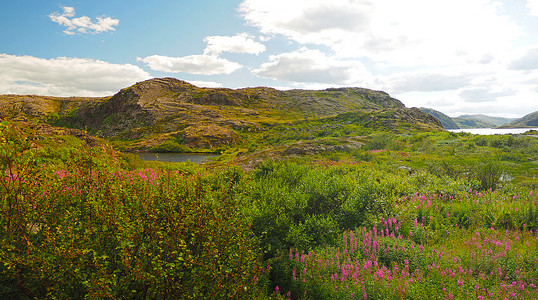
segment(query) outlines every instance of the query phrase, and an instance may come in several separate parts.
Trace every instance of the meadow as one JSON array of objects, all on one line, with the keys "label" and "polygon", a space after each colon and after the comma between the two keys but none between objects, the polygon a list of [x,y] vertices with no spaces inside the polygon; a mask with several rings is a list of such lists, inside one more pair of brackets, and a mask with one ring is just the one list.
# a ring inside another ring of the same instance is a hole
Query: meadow
[{"label": "meadow", "polygon": [[[2,122],[0,126],[0,299],[56,299],[60,298],[119,299],[239,299],[533,299],[538,297],[538,140],[531,136],[478,136],[462,133],[364,131],[362,148],[262,161],[249,171],[239,167],[231,154],[209,164],[142,162],[135,155],[119,153],[102,140],[92,146],[82,139],[67,135],[38,135],[22,123]],[[326,129],[320,126],[308,133],[331,143],[337,141],[338,135],[353,134],[344,128]],[[291,142],[305,138],[296,136],[301,131],[280,131],[280,138]],[[281,143],[267,136],[249,143]]]}]

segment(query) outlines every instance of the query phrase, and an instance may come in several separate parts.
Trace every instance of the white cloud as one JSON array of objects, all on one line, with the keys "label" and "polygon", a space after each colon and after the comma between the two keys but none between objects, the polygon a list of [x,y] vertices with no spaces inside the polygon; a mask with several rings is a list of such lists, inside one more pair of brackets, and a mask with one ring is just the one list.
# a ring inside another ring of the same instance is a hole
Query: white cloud
[{"label": "white cloud", "polygon": [[114,64],[98,60],[79,58],[60,57],[51,59],[46,59],[30,56],[19,56],[4,54],[0,54],[0,94],[35,94],[57,96],[100,96],[111,95],[123,88],[150,77],[148,73],[136,66],[128,64]]},{"label": "white cloud", "polygon": [[428,92],[454,90],[464,87],[470,84],[471,80],[470,76],[461,74],[455,75],[450,75],[438,73],[428,73],[417,72],[411,73],[399,74],[390,78],[387,83],[390,87],[391,91],[396,93],[413,92],[411,91]]},{"label": "white cloud", "polygon": [[450,65],[456,62],[461,63],[480,60],[493,49],[505,49],[508,41],[513,39],[518,32],[518,28],[507,16],[503,15],[497,2],[490,0],[457,0],[447,1],[413,0],[404,1],[396,0],[335,0],[331,1],[319,0],[275,0],[271,1],[259,0],[244,0],[238,9],[248,24],[259,28],[262,33],[282,35],[301,44],[315,44],[328,46],[340,57],[368,57],[376,61],[405,66],[416,65]]},{"label": "white cloud", "polygon": [[266,50],[264,45],[253,40],[253,38],[245,33],[232,36],[208,36],[203,40],[207,44],[203,54],[180,57],[174,57],[155,55],[136,59],[147,64],[152,70],[175,73],[183,72],[185,73],[206,75],[229,74],[241,68],[241,64],[219,57],[220,54],[224,52],[254,54],[258,55]]},{"label": "white cloud", "polygon": [[98,17],[96,22],[92,21],[89,17],[85,16],[74,18],[75,14],[75,9],[72,7],[62,7],[63,13],[56,12],[49,15],[49,17],[52,21],[57,23],[68,28],[63,31],[69,35],[81,34],[90,33],[98,33],[110,31],[115,31],[115,26],[118,26],[120,20],[107,17]]},{"label": "white cloud", "polygon": [[207,81],[189,80],[188,82],[198,87],[213,88],[220,88],[224,86],[220,83]]},{"label": "white cloud", "polygon": [[360,82],[370,77],[361,63],[357,61],[350,61],[340,60],[327,56],[322,52],[318,50],[310,50],[303,48],[298,51],[269,56],[270,61],[261,65],[260,68],[253,71],[254,74],[260,77],[271,78],[277,80],[292,82],[309,83],[315,83],[348,84],[352,82]]},{"label": "white cloud", "polygon": [[253,40],[253,38],[246,33],[242,33],[234,36],[209,36],[204,39],[207,45],[204,51],[204,54],[217,55],[223,52],[240,53],[253,54],[257,55],[265,51],[266,49],[264,45]]},{"label": "white cloud", "polygon": [[526,5],[529,10],[529,15],[533,16],[537,16],[538,18],[538,0],[527,0],[526,3],[527,1]]},{"label": "white cloud", "polygon": [[510,69],[515,70],[537,70],[538,68],[538,48],[534,48],[536,49],[531,49],[529,50],[523,55],[519,58],[513,61],[512,62],[509,66]]},{"label": "white cloud", "polygon": [[514,92],[509,90],[501,91],[493,91],[489,88],[483,87],[477,87],[479,88],[464,89],[460,94],[462,99],[468,102],[492,102],[496,101],[499,97],[508,96]]},{"label": "white cloud", "polygon": [[236,62],[232,62],[217,56],[204,54],[202,55],[193,55],[182,57],[174,57],[154,55],[143,58],[137,58],[137,60],[141,61],[148,65],[153,70],[174,73],[184,72],[184,73],[208,75],[229,74],[241,68],[242,66]]}]

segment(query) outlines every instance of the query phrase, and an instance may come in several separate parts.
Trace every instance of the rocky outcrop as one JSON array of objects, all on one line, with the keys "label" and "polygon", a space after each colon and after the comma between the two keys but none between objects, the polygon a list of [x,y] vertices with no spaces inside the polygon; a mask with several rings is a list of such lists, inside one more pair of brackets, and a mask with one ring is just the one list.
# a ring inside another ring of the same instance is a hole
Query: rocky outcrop
[{"label": "rocky outcrop", "polygon": [[213,124],[206,124],[208,125],[191,126],[185,129],[184,134],[184,141],[189,147],[194,148],[211,148],[224,145],[232,145],[238,143],[241,139],[239,135],[234,131],[228,128],[223,127]]},{"label": "rocky outcrop", "polygon": [[[137,150],[147,144],[149,148],[154,148],[155,144],[168,141],[185,146],[199,148],[216,147],[235,144],[241,141],[240,134],[263,131],[275,125],[287,124],[301,120],[314,120],[349,114],[365,113],[363,120],[366,126],[394,126],[398,115],[406,115],[405,119],[410,122],[416,120],[419,128],[430,129],[440,126],[437,120],[417,110],[409,110],[398,100],[383,92],[360,88],[338,88],[319,91],[303,90],[280,91],[272,88],[263,87],[239,89],[215,88],[200,88],[175,78],[157,78],[137,83],[132,86],[121,90],[113,96],[93,99],[77,98],[56,98],[50,101],[45,97],[37,98],[47,100],[40,103],[37,99],[18,101],[8,100],[0,103],[20,103],[11,110],[17,115],[34,116],[57,125],[86,129],[92,134],[106,138],[123,140],[122,145],[137,145]],[[390,117],[377,114],[390,109]]]}]

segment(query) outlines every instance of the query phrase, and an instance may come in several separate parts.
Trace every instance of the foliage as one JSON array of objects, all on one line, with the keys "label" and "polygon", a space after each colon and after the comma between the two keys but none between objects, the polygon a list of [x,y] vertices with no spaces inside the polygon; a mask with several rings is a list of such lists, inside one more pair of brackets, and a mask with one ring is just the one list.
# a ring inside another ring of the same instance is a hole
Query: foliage
[{"label": "foliage", "polygon": [[[60,131],[39,132],[26,123],[0,122],[0,298],[16,299],[41,298],[243,298],[343,299],[354,298],[386,299],[459,298],[536,298],[538,211],[537,177],[538,141],[532,136],[477,136],[444,132],[414,132],[402,133],[376,130],[357,124],[364,115],[351,113],[321,121],[298,122],[295,129],[283,126],[245,136],[249,148],[229,148],[225,159],[203,166],[186,163],[143,162],[134,155],[118,153],[101,141],[64,134]],[[312,139],[329,149],[341,149],[294,157],[275,154],[283,144]],[[246,152],[255,161],[248,172],[234,165]],[[256,158],[257,148],[273,143],[273,159]],[[328,148],[339,145],[342,138],[356,141],[354,148]]]},{"label": "foliage", "polygon": [[186,174],[170,170],[166,172],[152,169],[124,171],[110,163],[111,157],[104,155],[99,148],[79,147],[59,170],[55,164],[37,164],[40,159],[32,145],[33,136],[26,136],[15,128],[2,124],[0,135],[0,169],[4,173],[0,177],[0,187],[2,204],[0,214],[0,278],[0,294],[2,298],[196,298],[202,297],[247,298],[257,293],[257,282],[260,271],[256,241],[239,209],[241,204],[234,195],[236,187],[241,184],[241,172],[236,169],[225,169],[210,173]]}]

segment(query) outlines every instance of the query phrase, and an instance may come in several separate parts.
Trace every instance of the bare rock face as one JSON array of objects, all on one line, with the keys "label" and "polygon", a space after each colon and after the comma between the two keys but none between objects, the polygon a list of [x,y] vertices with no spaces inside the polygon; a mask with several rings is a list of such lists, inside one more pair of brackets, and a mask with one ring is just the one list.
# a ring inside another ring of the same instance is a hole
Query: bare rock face
[{"label": "bare rock face", "polygon": [[241,140],[240,136],[234,131],[228,128],[223,127],[213,124],[206,124],[208,125],[192,126],[185,129],[184,140],[189,147],[198,148],[212,148],[218,146],[235,144]]}]

